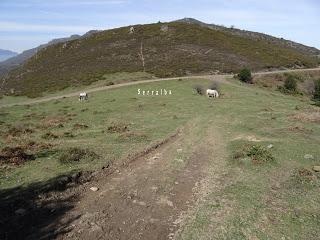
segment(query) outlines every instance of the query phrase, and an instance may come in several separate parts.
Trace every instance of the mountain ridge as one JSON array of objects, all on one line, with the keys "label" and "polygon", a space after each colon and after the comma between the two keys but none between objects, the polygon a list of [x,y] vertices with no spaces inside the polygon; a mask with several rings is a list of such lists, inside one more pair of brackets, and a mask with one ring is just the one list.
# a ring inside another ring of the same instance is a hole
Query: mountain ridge
[{"label": "mountain ridge", "polygon": [[296,42],[282,38],[278,38],[264,33],[256,32],[247,30],[243,30],[233,27],[228,28],[222,25],[211,24],[205,23],[196,19],[192,18],[185,18],[181,19],[175,21],[177,22],[181,22],[197,24],[213,29],[218,30],[225,31],[231,34],[258,40],[264,39],[280,45],[294,48],[306,54],[314,55],[316,56],[320,56],[320,50],[315,47],[309,46]]}]

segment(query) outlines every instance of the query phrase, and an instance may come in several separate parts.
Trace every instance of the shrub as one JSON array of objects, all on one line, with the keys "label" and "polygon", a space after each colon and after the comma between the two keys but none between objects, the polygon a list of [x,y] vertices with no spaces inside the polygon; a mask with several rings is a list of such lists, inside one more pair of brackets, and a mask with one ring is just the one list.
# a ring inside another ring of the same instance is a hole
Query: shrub
[{"label": "shrub", "polygon": [[292,92],[296,92],[297,90],[297,81],[294,76],[290,75],[288,75],[284,83],[284,87],[287,91]]},{"label": "shrub", "polygon": [[195,85],[194,87],[193,85],[193,89],[197,92],[196,93],[200,95],[204,95],[204,90],[203,86],[199,85]]},{"label": "shrub", "polygon": [[248,149],[247,156],[251,157],[252,161],[256,163],[263,163],[272,162],[275,160],[273,156],[270,151],[266,148],[262,146],[258,145],[253,145]]},{"label": "shrub", "polygon": [[96,154],[96,153],[88,149],[82,149],[78,148],[74,147],[76,148],[70,148],[64,151],[63,152],[60,157],[59,159],[60,163],[64,163],[62,164],[69,163],[78,162],[83,159],[93,160],[100,157]]},{"label": "shrub", "polygon": [[233,158],[235,159],[239,159],[247,157],[251,157],[250,158],[253,163],[261,164],[262,163],[274,162],[276,160],[275,159],[269,149],[263,146],[259,145],[245,145],[239,151],[235,152]]},{"label": "shrub", "polygon": [[304,168],[300,168],[298,169],[294,169],[292,176],[293,183],[295,187],[308,186],[319,186],[320,182],[320,177],[319,173],[317,173],[311,170]]},{"label": "shrub", "polygon": [[220,92],[220,86],[219,82],[215,81],[211,82],[211,84],[209,85],[209,89],[214,90],[218,90],[216,91]]},{"label": "shrub", "polygon": [[316,80],[314,82],[314,87],[313,98],[318,101],[320,101],[320,79]]},{"label": "shrub", "polygon": [[240,81],[247,83],[252,83],[252,75],[250,70],[246,68],[245,68],[241,70],[237,76]]}]

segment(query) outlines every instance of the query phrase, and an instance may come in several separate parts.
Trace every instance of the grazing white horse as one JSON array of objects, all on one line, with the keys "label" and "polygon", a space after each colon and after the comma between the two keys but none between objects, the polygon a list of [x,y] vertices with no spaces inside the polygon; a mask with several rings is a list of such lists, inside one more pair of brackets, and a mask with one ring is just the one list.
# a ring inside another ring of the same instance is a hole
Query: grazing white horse
[{"label": "grazing white horse", "polygon": [[208,97],[218,98],[219,96],[219,94],[217,90],[208,89],[207,88],[206,93]]},{"label": "grazing white horse", "polygon": [[81,92],[83,93],[80,93],[79,97],[79,101],[89,100],[88,99],[88,94],[85,92]]}]

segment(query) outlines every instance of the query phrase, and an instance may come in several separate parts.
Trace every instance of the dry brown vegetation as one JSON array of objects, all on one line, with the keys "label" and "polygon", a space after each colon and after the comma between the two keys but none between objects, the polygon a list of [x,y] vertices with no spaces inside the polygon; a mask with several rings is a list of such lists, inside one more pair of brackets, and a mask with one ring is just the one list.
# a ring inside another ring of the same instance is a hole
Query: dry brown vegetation
[{"label": "dry brown vegetation", "polygon": [[77,123],[73,125],[73,129],[77,129],[75,130],[80,129],[85,129],[89,128],[89,126],[85,124]]},{"label": "dry brown vegetation", "polygon": [[64,164],[67,163],[72,163],[81,161],[83,159],[94,159],[99,158],[99,155],[98,155],[94,152],[88,149],[84,149],[78,148],[72,147],[74,148],[70,148],[63,151],[59,159],[60,162]]},{"label": "dry brown vegetation", "polygon": [[122,140],[129,140],[133,139],[138,140],[142,140],[147,139],[147,135],[143,132],[133,131],[129,131],[127,132],[122,133],[119,135],[119,139]]},{"label": "dry brown vegetation", "polygon": [[45,128],[63,127],[63,123],[67,121],[68,120],[64,117],[60,116],[55,116],[57,117],[48,117],[44,118],[41,122],[41,127],[47,129]]},{"label": "dry brown vegetation", "polygon": [[288,117],[292,120],[304,122],[311,122],[320,123],[320,109],[315,109],[312,111],[308,110],[310,111],[294,114],[295,115],[291,115]]},{"label": "dry brown vegetation", "polygon": [[128,125],[129,124],[121,123],[116,123],[112,124],[112,125],[108,127],[107,131],[110,133],[121,133],[125,132],[129,130]]},{"label": "dry brown vegetation", "polygon": [[34,160],[35,158],[32,154],[28,154],[22,147],[4,147],[0,152],[0,164],[5,164],[20,165],[27,161]]}]

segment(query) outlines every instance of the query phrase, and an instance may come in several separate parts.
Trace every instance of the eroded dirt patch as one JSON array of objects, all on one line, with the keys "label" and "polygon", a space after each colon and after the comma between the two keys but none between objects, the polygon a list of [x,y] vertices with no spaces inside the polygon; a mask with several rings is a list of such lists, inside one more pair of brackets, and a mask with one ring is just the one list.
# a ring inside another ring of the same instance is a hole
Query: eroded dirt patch
[{"label": "eroded dirt patch", "polygon": [[172,155],[177,153],[177,149],[181,149],[182,137],[180,134],[174,141],[169,144],[155,148],[144,156],[134,161],[127,164],[127,167],[118,170],[113,174],[108,177],[90,185],[96,185],[100,190],[96,192],[88,191],[84,193],[83,199],[76,208],[64,221],[68,221],[69,216],[72,218],[80,212],[81,217],[73,225],[74,227],[71,232],[61,238],[66,239],[71,239],[75,238],[84,239],[97,239],[101,238],[110,239],[166,239],[174,233],[176,226],[171,225],[182,211],[187,209],[189,204],[194,201],[193,190],[194,186],[204,177],[203,169],[206,164],[206,159],[193,154],[190,159],[183,159],[183,164],[178,168]]},{"label": "eroded dirt patch", "polygon": [[20,147],[4,147],[0,152],[0,165],[3,164],[21,165],[27,161],[33,160],[36,158],[31,154],[26,153],[24,149]]},{"label": "eroded dirt patch", "polygon": [[316,109],[312,110],[310,110],[305,112],[299,113],[292,115],[289,116],[289,119],[297,121],[306,122],[311,122],[320,123],[320,110]]}]

